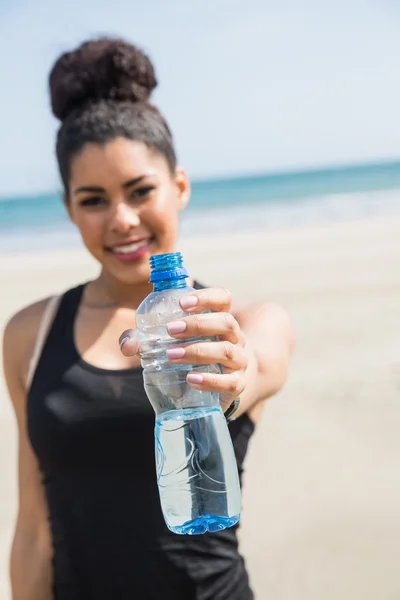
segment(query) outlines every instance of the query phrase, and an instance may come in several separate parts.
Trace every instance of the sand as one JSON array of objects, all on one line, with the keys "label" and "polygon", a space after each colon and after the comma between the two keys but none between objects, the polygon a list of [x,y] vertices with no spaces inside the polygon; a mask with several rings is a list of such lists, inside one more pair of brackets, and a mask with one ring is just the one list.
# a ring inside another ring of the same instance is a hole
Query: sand
[{"label": "sand", "polygon": [[[240,538],[257,600],[397,600],[400,596],[400,265],[400,217],[270,232],[265,231],[182,240],[179,246],[192,273],[203,282],[229,287],[238,300],[268,299],[282,303],[290,313],[295,326],[297,340],[288,383],[280,394],[269,400],[251,445],[246,465],[243,518]],[[15,309],[49,293],[61,290],[90,277],[97,271],[93,261],[79,250],[0,258],[0,327]],[[9,599],[7,562],[16,504],[16,449],[15,426],[3,386],[0,381],[0,457],[2,469],[0,515],[0,599]]]}]

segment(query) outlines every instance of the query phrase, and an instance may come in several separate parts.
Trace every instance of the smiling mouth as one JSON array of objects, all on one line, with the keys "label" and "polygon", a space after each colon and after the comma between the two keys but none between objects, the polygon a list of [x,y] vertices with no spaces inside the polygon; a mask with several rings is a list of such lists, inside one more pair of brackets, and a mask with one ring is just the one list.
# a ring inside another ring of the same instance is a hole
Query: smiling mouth
[{"label": "smiling mouth", "polygon": [[109,251],[115,254],[126,254],[126,255],[134,253],[140,249],[145,247],[149,245],[153,238],[147,238],[147,239],[132,243],[124,245],[117,246],[112,248],[108,248]]},{"label": "smiling mouth", "polygon": [[138,259],[145,255],[151,243],[154,241],[155,237],[150,237],[138,241],[111,247],[106,248],[107,252],[108,252],[120,260],[125,261],[130,261]]}]

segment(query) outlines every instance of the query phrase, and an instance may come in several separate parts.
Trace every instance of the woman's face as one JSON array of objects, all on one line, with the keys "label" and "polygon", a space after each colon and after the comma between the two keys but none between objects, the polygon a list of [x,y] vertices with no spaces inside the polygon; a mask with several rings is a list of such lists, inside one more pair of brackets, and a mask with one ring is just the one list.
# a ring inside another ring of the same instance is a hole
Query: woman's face
[{"label": "woman's face", "polygon": [[103,145],[88,143],[72,161],[69,185],[69,194],[66,204],[70,218],[78,228],[86,248],[99,261],[106,272],[119,281],[130,284],[139,284],[149,281],[149,255],[174,252],[178,221],[178,212],[186,205],[189,195],[189,184],[183,171],[179,167],[173,175],[165,158],[142,143],[122,138],[118,138]]}]

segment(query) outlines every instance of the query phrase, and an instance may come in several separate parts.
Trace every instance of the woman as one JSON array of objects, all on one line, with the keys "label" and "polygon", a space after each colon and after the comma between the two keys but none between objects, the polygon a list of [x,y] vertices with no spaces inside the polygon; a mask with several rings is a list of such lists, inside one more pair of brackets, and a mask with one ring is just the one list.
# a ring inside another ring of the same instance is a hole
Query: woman
[{"label": "woman", "polygon": [[[74,600],[175,599],[245,600],[253,598],[242,558],[237,549],[236,528],[199,536],[179,536],[168,531],[162,518],[155,476],[153,437],[154,413],[144,391],[136,342],[129,329],[121,337],[121,353],[114,351],[120,333],[134,321],[135,309],[149,292],[149,255],[174,251],[179,213],[189,199],[189,184],[184,171],[177,164],[170,131],[160,112],[147,101],[157,82],[150,62],[138,49],[120,40],[102,39],[88,42],[57,60],[49,77],[53,114],[62,121],[57,138],[57,158],[65,192],[65,206],[87,249],[101,266],[98,278],[63,293],[42,347],[38,345],[51,301],[47,298],[22,310],[9,321],[4,334],[4,372],[17,419],[19,434],[19,508],[11,555],[12,600]],[[225,369],[222,375],[206,376],[201,381],[188,375],[188,383],[198,389],[219,391],[224,411],[240,395],[241,402],[230,428],[240,473],[248,442],[265,399],[278,391],[284,383],[292,342],[291,326],[283,309],[266,303],[234,311],[228,291],[221,289],[206,289],[192,281],[196,290],[180,302],[187,312],[208,309],[212,313],[189,317],[170,325],[170,333],[178,341],[188,336],[219,336],[220,341],[186,346],[186,353],[171,353],[170,360],[175,363],[221,363]],[[31,356],[40,349],[32,381],[28,375]]]}]

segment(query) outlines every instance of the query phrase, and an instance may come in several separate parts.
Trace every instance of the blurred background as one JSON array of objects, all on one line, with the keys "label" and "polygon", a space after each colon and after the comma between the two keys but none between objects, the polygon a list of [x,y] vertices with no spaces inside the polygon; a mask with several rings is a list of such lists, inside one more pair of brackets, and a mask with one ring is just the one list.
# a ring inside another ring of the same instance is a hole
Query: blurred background
[{"label": "blurred background", "polygon": [[[400,435],[400,36],[400,6],[391,0],[339,0],[335,3],[255,0],[148,0],[142,3],[119,0],[102,4],[93,0],[1,0],[0,13],[0,328],[16,309],[50,293],[59,292],[96,274],[96,265],[85,253],[63,210],[54,153],[57,124],[50,111],[47,83],[48,72],[57,56],[92,35],[117,34],[143,47],[155,63],[159,84],[153,99],[168,119],[175,136],[179,159],[192,178],[193,199],[181,218],[180,248],[192,274],[205,283],[228,286],[238,300],[268,299],[285,305],[295,325],[297,341],[289,379],[283,391],[267,403],[246,463],[241,545],[258,600],[397,600],[400,596]],[[16,444],[15,425],[2,379],[0,383],[0,459],[2,468],[0,514],[0,598],[9,599],[8,556],[16,506]]]}]

